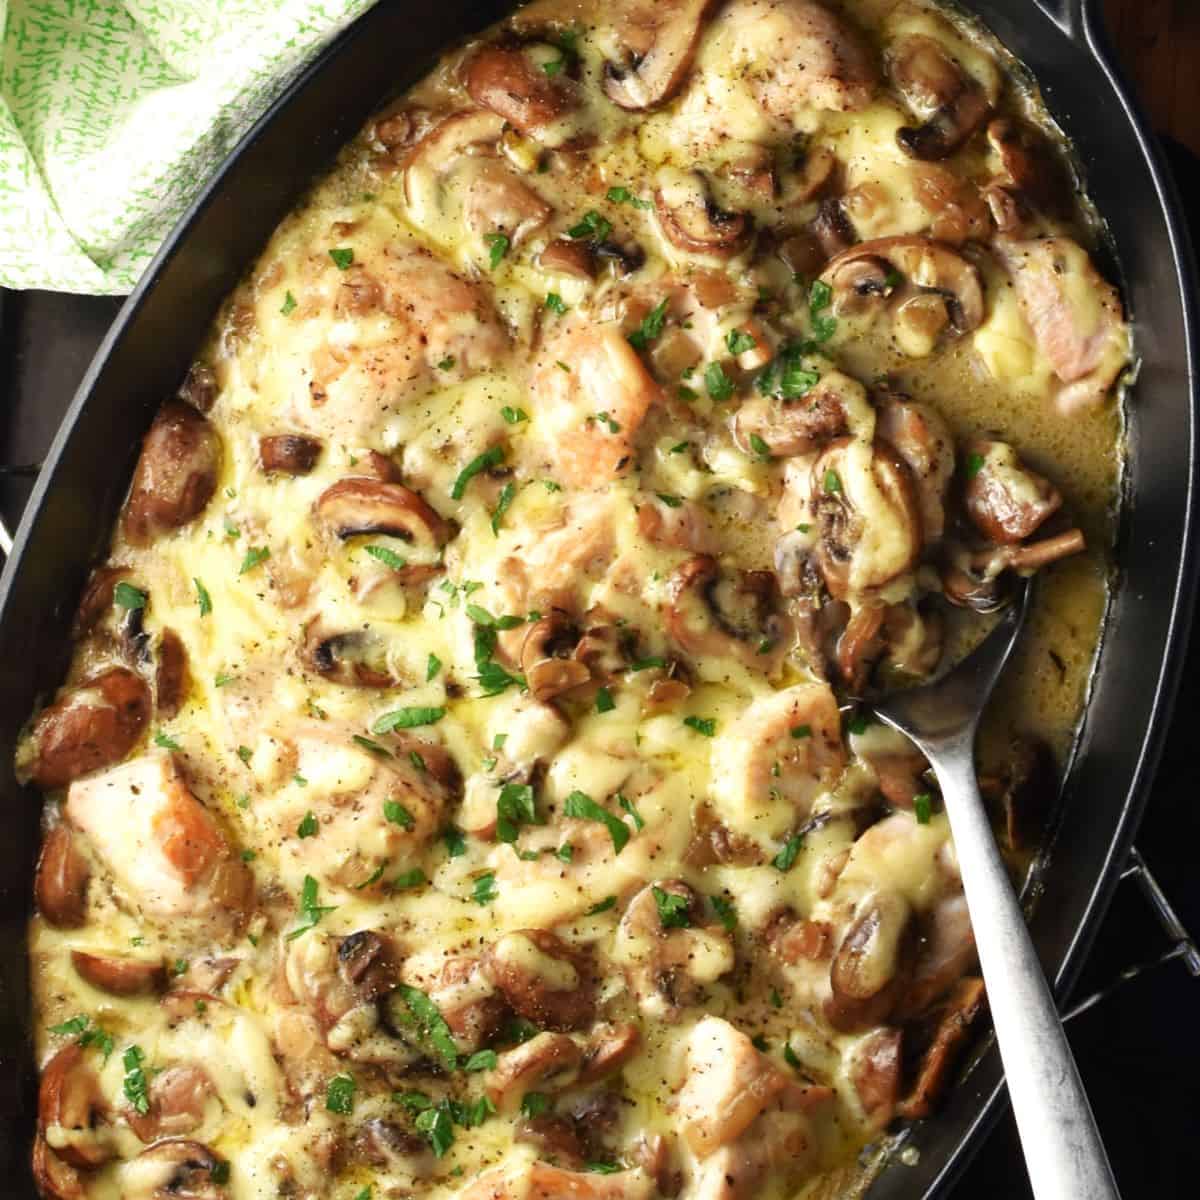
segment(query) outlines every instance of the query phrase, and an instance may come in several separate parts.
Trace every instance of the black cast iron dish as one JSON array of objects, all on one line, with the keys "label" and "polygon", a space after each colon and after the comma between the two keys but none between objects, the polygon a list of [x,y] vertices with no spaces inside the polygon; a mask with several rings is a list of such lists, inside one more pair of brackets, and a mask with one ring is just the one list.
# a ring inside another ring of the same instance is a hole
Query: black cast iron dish
[{"label": "black cast iron dish", "polygon": [[[38,837],[37,799],[14,781],[11,764],[17,733],[38,699],[55,689],[68,662],[70,617],[88,566],[102,555],[143,433],[157,407],[176,388],[219,303],[305,188],[385,97],[419,79],[443,47],[504,15],[504,0],[383,0],[330,47],[254,127],[185,216],[118,317],[70,406],[31,500],[0,583],[0,783],[8,833],[0,842],[0,1161],[5,1195],[20,1200],[36,1195],[27,1165],[35,1109],[25,937]],[[1049,107],[1080,154],[1095,202],[1109,224],[1143,365],[1129,405],[1126,493],[1116,555],[1119,567],[1093,694],[1062,802],[1058,830],[1042,874],[1043,891],[1033,923],[1034,940],[1060,997],[1070,988],[1111,896],[1142,811],[1176,686],[1192,604],[1199,383],[1191,255],[1172,188],[1123,83],[1115,78],[1103,45],[1098,0],[970,0],[967,4],[1038,78]],[[948,1186],[997,1114],[1002,1084],[997,1054],[988,1051],[939,1116],[910,1135],[921,1156],[915,1166],[890,1165],[870,1189],[872,1200],[931,1196]]]}]

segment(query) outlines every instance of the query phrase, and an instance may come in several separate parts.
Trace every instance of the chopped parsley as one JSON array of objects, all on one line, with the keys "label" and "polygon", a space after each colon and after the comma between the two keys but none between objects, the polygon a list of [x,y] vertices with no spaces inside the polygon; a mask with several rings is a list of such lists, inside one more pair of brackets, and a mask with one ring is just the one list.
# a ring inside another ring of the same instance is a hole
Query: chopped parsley
[{"label": "chopped parsley", "polygon": [[595,707],[597,712],[602,714],[613,711],[615,707],[615,703],[610,690],[606,687],[600,687],[597,691],[595,699]]},{"label": "chopped parsley", "polygon": [[125,581],[121,581],[116,584],[113,594],[113,599],[115,604],[128,610],[135,611],[146,607],[148,597],[146,592]]},{"label": "chopped parsley", "polygon": [[426,670],[426,682],[432,681],[437,675],[441,669],[443,664],[436,654],[430,652],[428,656]]},{"label": "chopped parsley", "polygon": [[211,613],[212,609],[212,603],[210,594],[199,578],[192,579],[196,589],[199,611],[199,616],[204,617]]},{"label": "chopped parsley", "polygon": [[643,318],[637,329],[627,336],[627,340],[637,351],[645,350],[650,344],[661,336],[664,328],[667,309],[669,301],[665,298]]},{"label": "chopped parsley", "polygon": [[613,227],[611,222],[594,210],[588,210],[579,222],[567,230],[568,236],[575,240],[587,239],[598,242],[603,242],[611,234]]},{"label": "chopped parsley", "polygon": [[488,470],[504,461],[505,451],[503,446],[496,445],[477,456],[464,467],[457,477],[451,489],[451,497],[456,500],[461,500],[470,481],[477,475]]},{"label": "chopped parsley", "polygon": [[502,417],[507,424],[514,425],[528,420],[528,414],[523,408],[505,405],[500,409]]},{"label": "chopped parsley", "polygon": [[520,1110],[523,1116],[530,1119],[535,1118],[547,1112],[551,1107],[551,1101],[549,1096],[541,1092],[531,1091],[523,1096],[520,1106]]},{"label": "chopped parsley", "polygon": [[239,745],[236,751],[238,756],[242,762],[248,765],[253,755],[253,751],[248,747],[244,745]]},{"label": "chopped parsley", "polygon": [[645,826],[645,822],[637,811],[631,800],[619,793],[616,797],[619,807],[627,813],[632,819],[634,823],[635,831],[640,832]]},{"label": "chopped parsley", "polygon": [[309,809],[297,828],[297,836],[302,839],[313,837],[318,833],[318,823],[314,813]]},{"label": "chopped parsley", "polygon": [[393,570],[402,570],[406,565],[406,559],[396,553],[388,547],[372,544],[364,547],[364,552]]},{"label": "chopped parsley", "polygon": [[492,515],[490,523],[494,536],[498,536],[499,526],[506,511],[511,505],[516,493],[516,484],[510,480],[503,487],[498,498],[497,505]]},{"label": "chopped parsley", "polygon": [[297,306],[296,300],[292,293],[288,289],[285,293],[284,301],[279,310],[281,315],[288,316],[294,311]]},{"label": "chopped parsley", "polygon": [[412,830],[415,824],[415,820],[410,811],[400,802],[393,800],[386,800],[383,805],[384,818],[390,823],[395,824],[406,830]]},{"label": "chopped parsley", "polygon": [[125,1071],[123,1082],[123,1091],[126,1098],[137,1113],[144,1116],[149,1112],[148,1086],[143,1066],[145,1055],[141,1047],[135,1044],[124,1051],[122,1061]]},{"label": "chopped parsley", "polygon": [[673,494],[656,493],[657,499],[666,506],[672,508],[679,508],[682,504],[682,498]]},{"label": "chopped parsley", "polygon": [[609,202],[616,204],[628,204],[639,210],[648,210],[653,208],[653,201],[642,199],[636,196],[627,188],[623,186],[614,186],[607,191],[606,197]]},{"label": "chopped parsley", "polygon": [[665,668],[667,664],[665,659],[660,656],[648,656],[644,658],[636,660],[632,663],[630,669],[635,672],[656,668]]},{"label": "chopped parsley", "polygon": [[348,1117],[354,1110],[356,1083],[353,1077],[346,1073],[341,1073],[332,1077],[327,1086],[325,1110]]},{"label": "chopped parsley", "polygon": [[585,1172],[601,1174],[613,1174],[621,1172],[624,1168],[618,1163],[602,1161],[590,1161],[585,1163],[583,1169]]},{"label": "chopped parsley", "polygon": [[491,903],[499,893],[495,884],[495,875],[491,872],[487,872],[477,878],[472,891],[472,898],[477,905],[485,906]]},{"label": "chopped parsley", "polygon": [[445,371],[449,371],[455,366],[456,358],[451,355],[447,355],[436,364],[437,369]]},{"label": "chopped parsley", "polygon": [[219,672],[214,679],[214,686],[218,688],[224,687],[233,682],[236,677],[224,672]]},{"label": "chopped parsley", "polygon": [[181,751],[182,747],[174,738],[163,732],[159,731],[154,736],[153,741],[156,746],[173,751]]},{"label": "chopped parsley", "polygon": [[497,231],[484,235],[484,242],[489,250],[489,268],[494,271],[511,248],[511,240],[506,234]]},{"label": "chopped parsley", "polygon": [[729,377],[720,363],[709,363],[705,371],[704,378],[707,394],[714,401],[719,402],[727,400],[733,395],[734,389],[733,381]]},{"label": "chopped parsley", "polygon": [[605,426],[611,434],[615,434],[621,432],[621,425],[606,411],[601,411],[594,414],[594,419]]},{"label": "chopped parsley", "polygon": [[803,724],[792,727],[789,732],[792,738],[798,740],[812,737],[812,728],[810,724]]},{"label": "chopped parsley", "polygon": [[371,727],[373,733],[381,735],[400,729],[409,729],[437,723],[446,715],[445,707],[429,706],[409,706],[387,712],[376,719]]},{"label": "chopped parsley", "polygon": [[354,252],[352,248],[334,248],[329,250],[329,255],[332,260],[339,270],[346,270],[354,263]]},{"label": "chopped parsley", "polygon": [[628,827],[623,820],[610,813],[585,793],[575,790],[566,798],[563,813],[569,817],[598,821],[605,825],[610,835],[615,853],[619,854],[628,842],[630,835]]},{"label": "chopped parsley", "polygon": [[544,304],[546,308],[558,315],[563,315],[568,311],[568,307],[558,293],[552,292],[546,294]]},{"label": "chopped parsley", "polygon": [[737,922],[736,910],[733,903],[720,896],[711,896],[710,901],[713,909],[725,930],[730,933],[735,929]]},{"label": "chopped parsley", "polygon": [[827,469],[824,475],[823,483],[824,491],[828,494],[841,494],[843,489],[841,481],[837,472],[832,469]]},{"label": "chopped parsley", "polygon": [[688,716],[683,719],[683,724],[700,734],[707,737],[714,737],[716,730],[716,720],[712,718],[703,718],[695,716]]},{"label": "chopped parsley", "polygon": [[422,990],[403,984],[396,990],[407,1011],[400,1010],[393,1006],[393,1014],[409,1029],[415,1032],[420,1039],[423,1047],[439,1058],[446,1069],[452,1071],[458,1066],[458,1054],[451,1031],[436,1004]]},{"label": "chopped parsley", "polygon": [[326,913],[335,911],[335,906],[322,906],[318,904],[318,885],[316,879],[307,874],[303,882],[299,906],[300,923],[286,935],[285,940],[292,941],[316,926]]},{"label": "chopped parsley", "polygon": [[813,336],[819,342],[826,342],[837,330],[837,319],[823,312],[829,307],[832,297],[832,286],[819,279],[810,284],[809,295],[809,308],[813,329]]},{"label": "chopped parsley", "polygon": [[742,330],[735,329],[728,332],[725,339],[726,347],[732,355],[737,356],[756,347],[758,342],[752,335]]},{"label": "chopped parsley", "polygon": [[239,576],[245,574],[270,558],[271,552],[269,547],[252,547],[248,549],[238,571]]},{"label": "chopped parsley", "polygon": [[804,836],[801,832],[790,836],[771,861],[773,866],[781,872],[787,872],[793,866],[804,843]]},{"label": "chopped parsley", "polygon": [[921,793],[913,797],[913,810],[917,823],[924,825],[929,824],[932,813],[932,796],[928,793]]},{"label": "chopped parsley", "polygon": [[966,471],[968,478],[973,478],[979,474],[985,464],[985,460],[984,456],[977,453],[972,453],[968,455],[966,462]]},{"label": "chopped parsley", "polygon": [[772,456],[770,448],[764,439],[757,433],[751,433],[749,437],[749,443],[756,456],[763,461],[769,461]]},{"label": "chopped parsley", "polygon": [[532,785],[510,783],[502,787],[497,800],[497,821],[496,836],[500,841],[510,844],[516,841],[519,827],[524,824],[537,824],[537,816]]},{"label": "chopped parsley", "polygon": [[617,902],[617,896],[611,895],[593,905],[586,911],[585,915],[588,916],[598,915],[614,908]]},{"label": "chopped parsley", "polygon": [[451,825],[442,833],[442,839],[447,849],[449,857],[454,858],[462,856],[466,853],[466,843],[463,833]]},{"label": "chopped parsley", "polygon": [[854,735],[860,735],[866,732],[869,724],[867,716],[862,713],[856,713],[854,717],[848,722],[847,726],[848,732]]},{"label": "chopped parsley", "polygon": [[463,1071],[470,1073],[493,1069],[497,1066],[498,1060],[496,1051],[488,1049],[473,1053],[463,1065]]},{"label": "chopped parsley", "polygon": [[427,882],[425,874],[421,868],[414,868],[400,873],[392,879],[390,885],[393,889],[400,890],[420,886]]},{"label": "chopped parsley", "polygon": [[804,361],[805,355],[815,348],[814,343],[787,343],[778,354],[757,378],[757,387],[761,394],[787,400],[798,399],[805,395],[819,382],[820,373],[805,366]]},{"label": "chopped parsley", "polygon": [[652,891],[662,929],[691,927],[690,904],[687,897],[668,892],[654,885]]}]

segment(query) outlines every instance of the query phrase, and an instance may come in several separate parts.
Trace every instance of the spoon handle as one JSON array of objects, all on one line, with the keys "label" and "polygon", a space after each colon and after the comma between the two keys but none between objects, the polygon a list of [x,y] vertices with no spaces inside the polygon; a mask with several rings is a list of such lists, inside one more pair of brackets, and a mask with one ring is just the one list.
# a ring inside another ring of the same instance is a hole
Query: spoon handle
[{"label": "spoon handle", "polygon": [[993,1022],[1033,1192],[1038,1200],[1119,1200],[1119,1191],[1057,1011],[1006,868],[1000,854],[979,793],[973,761],[973,737],[966,736],[940,748],[933,762],[948,814]]}]

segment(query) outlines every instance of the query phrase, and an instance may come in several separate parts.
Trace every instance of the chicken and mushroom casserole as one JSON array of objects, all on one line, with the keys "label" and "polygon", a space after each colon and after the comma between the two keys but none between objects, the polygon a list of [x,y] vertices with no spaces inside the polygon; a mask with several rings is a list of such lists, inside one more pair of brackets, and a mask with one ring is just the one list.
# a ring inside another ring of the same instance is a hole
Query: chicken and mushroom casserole
[{"label": "chicken and mushroom casserole", "polygon": [[932,1112],[984,1003],[955,855],[927,763],[858,700],[927,677],[979,634],[1015,574],[1047,570],[1032,624],[980,744],[980,778],[1017,874],[1037,844],[1081,707],[1102,617],[1121,440],[1116,387],[1132,351],[1119,297],[1093,264],[1094,221],[1034,90],[983,30],[915,0],[540,0],[457,52],[372,121],[273,238],[147,434],[107,561],[92,574],[78,609],[73,667],[22,737],[17,770],[47,798],[31,937],[41,1083],[34,1169],[44,1197],[538,1200],[671,1197],[734,1200],[814,1194],[896,1121]]}]

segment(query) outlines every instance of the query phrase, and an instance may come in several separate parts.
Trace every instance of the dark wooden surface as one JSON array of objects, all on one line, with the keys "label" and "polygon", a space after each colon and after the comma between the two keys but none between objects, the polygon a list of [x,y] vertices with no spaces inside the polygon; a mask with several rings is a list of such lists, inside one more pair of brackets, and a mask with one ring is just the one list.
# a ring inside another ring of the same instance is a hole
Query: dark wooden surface
[{"label": "dark wooden surface", "polygon": [[1104,0],[1104,12],[1110,36],[1125,72],[1130,76],[1157,132],[1169,136],[1200,156],[1200,0]]}]

